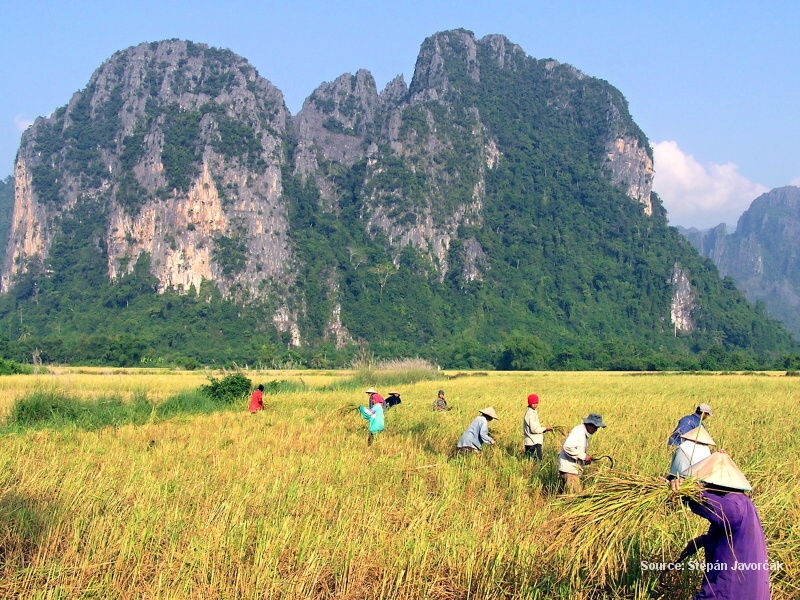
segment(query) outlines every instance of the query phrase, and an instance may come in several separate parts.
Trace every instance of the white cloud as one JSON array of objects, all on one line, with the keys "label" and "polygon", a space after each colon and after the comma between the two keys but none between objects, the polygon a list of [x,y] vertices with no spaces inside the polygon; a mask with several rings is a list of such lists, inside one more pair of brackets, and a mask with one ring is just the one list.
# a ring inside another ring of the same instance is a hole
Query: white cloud
[{"label": "white cloud", "polygon": [[796,178],[793,178],[789,183],[789,185],[796,186],[800,187],[800,177]]},{"label": "white cloud", "polygon": [[654,144],[654,189],[660,196],[667,210],[670,224],[687,227],[708,228],[724,222],[734,227],[742,214],[758,196],[769,190],[762,185],[751,181],[738,173],[738,166],[733,163],[727,163],[722,165],[711,163],[703,165],[692,156],[683,152],[675,141],[665,141]]},{"label": "white cloud", "polygon": [[16,115],[14,118],[14,123],[17,129],[20,133],[24,132],[29,126],[33,124],[34,121],[29,119],[24,118],[22,115]]}]

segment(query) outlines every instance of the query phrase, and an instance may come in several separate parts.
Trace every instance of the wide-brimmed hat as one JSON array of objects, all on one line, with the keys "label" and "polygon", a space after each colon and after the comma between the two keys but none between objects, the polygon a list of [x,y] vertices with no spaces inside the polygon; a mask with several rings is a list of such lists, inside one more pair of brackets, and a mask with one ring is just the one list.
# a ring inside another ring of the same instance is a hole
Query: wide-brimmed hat
[{"label": "wide-brimmed hat", "polygon": [[699,404],[696,410],[697,412],[704,413],[710,416],[713,416],[712,410],[710,405],[706,403],[703,403]]},{"label": "wide-brimmed hat", "polygon": [[601,415],[595,413],[591,413],[583,419],[583,424],[591,424],[599,428],[603,428],[607,426],[603,423]]},{"label": "wide-brimmed hat", "polygon": [[392,395],[399,395],[399,392],[395,390],[396,391],[390,391],[389,394]]},{"label": "wide-brimmed hat", "polygon": [[480,413],[495,420],[499,420],[499,419],[493,407],[489,407],[479,410],[479,414]]},{"label": "wide-brimmed hat", "polygon": [[715,446],[716,444],[704,427],[699,426],[681,435],[681,438],[700,444],[711,446]]},{"label": "wide-brimmed hat", "polygon": [[369,388],[364,392],[369,394],[378,393],[376,392],[378,391],[373,388]]},{"label": "wide-brimmed hat", "polygon": [[690,467],[684,474],[688,477],[695,477],[704,482],[711,485],[734,490],[748,491],[752,490],[752,486],[742,472],[727,453],[723,451],[719,451]]},{"label": "wide-brimmed hat", "polygon": [[527,397],[527,401],[529,406],[534,405],[538,405],[539,403],[539,398],[537,394],[531,394]]}]

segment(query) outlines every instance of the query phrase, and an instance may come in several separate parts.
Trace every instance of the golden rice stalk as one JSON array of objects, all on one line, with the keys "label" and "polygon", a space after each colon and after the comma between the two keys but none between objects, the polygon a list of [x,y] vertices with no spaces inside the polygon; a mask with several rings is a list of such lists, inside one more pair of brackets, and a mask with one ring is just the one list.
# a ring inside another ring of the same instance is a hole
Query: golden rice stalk
[{"label": "golden rice stalk", "polygon": [[681,500],[690,498],[700,501],[700,486],[695,480],[683,480],[677,490],[672,490],[667,482],[662,479],[626,473],[604,471],[595,476],[592,488],[580,494],[563,499],[564,511],[547,525],[555,537],[545,552],[563,552],[561,564],[565,567],[562,575],[567,576],[575,583],[582,579],[590,579],[602,585],[614,574],[625,568],[628,559],[640,546],[642,540],[662,522],[668,510],[676,508]]}]

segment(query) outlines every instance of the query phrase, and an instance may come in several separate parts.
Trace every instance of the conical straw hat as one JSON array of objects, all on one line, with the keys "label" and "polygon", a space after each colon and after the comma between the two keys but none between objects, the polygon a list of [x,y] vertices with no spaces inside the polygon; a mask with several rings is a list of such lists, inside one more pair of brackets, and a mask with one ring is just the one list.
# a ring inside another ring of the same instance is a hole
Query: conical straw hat
[{"label": "conical straw hat", "polygon": [[492,418],[492,419],[499,420],[493,407],[488,407],[483,409],[479,410],[479,413]]},{"label": "conical straw hat", "polygon": [[704,427],[699,426],[683,434],[680,437],[686,440],[701,444],[712,446],[716,445],[710,435]]},{"label": "conical straw hat", "polygon": [[726,488],[745,491],[749,491],[753,488],[742,472],[735,464],[728,454],[723,451],[719,451],[714,453],[709,457],[697,463],[689,468],[684,474],[688,477],[695,477],[706,483]]}]

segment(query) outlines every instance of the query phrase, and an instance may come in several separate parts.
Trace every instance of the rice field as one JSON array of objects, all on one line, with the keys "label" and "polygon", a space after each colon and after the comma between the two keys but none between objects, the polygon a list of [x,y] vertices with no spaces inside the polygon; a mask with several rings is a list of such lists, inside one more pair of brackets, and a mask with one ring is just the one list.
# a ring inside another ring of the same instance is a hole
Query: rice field
[{"label": "rice field", "polygon": [[[367,399],[360,389],[332,387],[346,372],[247,372],[255,384],[285,378],[306,385],[302,391],[265,396],[265,412],[250,416],[244,400],[238,410],[93,431],[70,429],[27,431],[0,435],[0,598],[88,598],[363,599],[510,599],[691,598],[699,583],[699,573],[672,580],[640,567],[642,562],[672,562],[689,539],[707,530],[707,523],[676,504],[656,507],[642,519],[621,519],[616,530],[608,522],[574,546],[574,532],[563,524],[572,502],[555,495],[557,480],[555,457],[563,435],[546,434],[544,463],[535,465],[522,457],[521,424],[529,392],[539,394],[541,423],[571,429],[589,412],[600,412],[608,426],[592,437],[591,454],[611,454],[617,463],[613,474],[605,461],[587,468],[587,487],[597,494],[615,473],[654,480],[667,471],[671,455],[665,443],[677,420],[703,401],[712,405],[715,415],[706,423],[719,448],[726,449],[755,487],[752,496],[764,523],[770,559],[784,564],[772,573],[773,599],[800,598],[800,472],[796,426],[800,412],[800,378],[771,374],[719,374],[532,373],[444,374],[440,380],[398,386],[404,403],[386,413],[386,428],[368,448],[366,422],[349,406]],[[207,372],[63,368],[48,374],[0,377],[0,419],[18,399],[35,390],[62,390],[85,399],[114,395],[125,399],[144,393],[156,402],[207,383]],[[497,443],[476,456],[450,459],[456,440],[482,407],[493,405],[501,419],[490,424]],[[604,545],[618,553],[602,577],[592,563]],[[434,414],[430,407],[441,387],[453,410]],[[385,397],[389,390],[377,375],[374,384]]]}]

